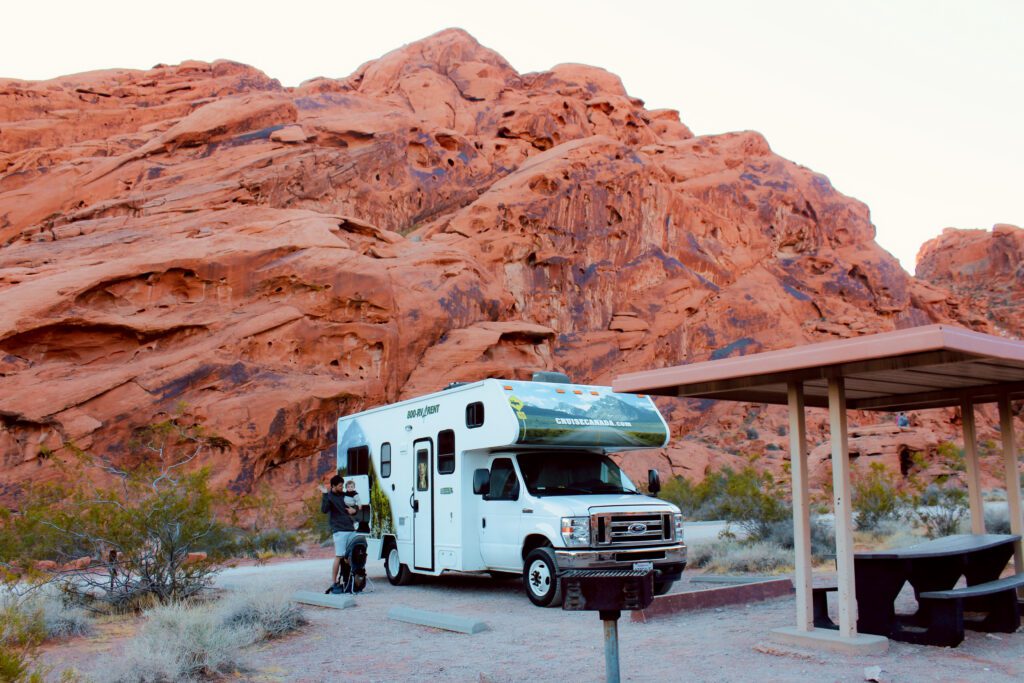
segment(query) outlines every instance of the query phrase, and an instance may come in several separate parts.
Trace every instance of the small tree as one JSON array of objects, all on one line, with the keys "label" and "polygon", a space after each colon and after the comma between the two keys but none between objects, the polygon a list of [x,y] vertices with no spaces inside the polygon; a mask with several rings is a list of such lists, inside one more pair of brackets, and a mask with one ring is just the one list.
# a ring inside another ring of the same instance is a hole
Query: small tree
[{"label": "small tree", "polygon": [[[6,555],[0,561],[25,569],[40,559],[52,562],[50,571],[70,592],[120,608],[134,605],[147,596],[163,603],[190,597],[208,586],[216,569],[213,561],[221,559],[214,542],[225,535],[225,528],[216,518],[207,469],[185,472],[184,468],[206,450],[224,446],[221,438],[206,436],[197,425],[183,425],[173,419],[137,431],[132,450],[135,460],[126,466],[114,465],[109,459],[93,456],[69,445],[80,468],[68,473],[66,485],[30,487],[19,512],[0,519],[0,547]],[[89,471],[98,469],[113,477],[116,484],[108,487],[90,484]]]}]

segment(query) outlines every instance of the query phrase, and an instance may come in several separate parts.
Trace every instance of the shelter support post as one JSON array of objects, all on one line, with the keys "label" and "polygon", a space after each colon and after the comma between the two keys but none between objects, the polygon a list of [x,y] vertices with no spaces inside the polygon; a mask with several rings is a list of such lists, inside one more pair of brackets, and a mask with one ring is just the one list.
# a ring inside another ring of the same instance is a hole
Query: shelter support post
[{"label": "shelter support post", "polygon": [[[998,401],[1005,473],[1007,497],[1011,530],[1012,534],[1023,535],[1020,476],[1018,468],[1010,399],[1008,394],[1002,394]],[[1016,574],[1024,574],[1024,558],[1021,541],[1017,541],[1014,550],[1014,564]]]},{"label": "shelter support post", "polygon": [[828,395],[833,479],[839,618],[839,637],[852,638],[856,636],[857,609],[853,555],[853,534],[850,465],[848,454],[848,438],[845,385],[842,377],[829,378]]},{"label": "shelter support post", "polygon": [[806,448],[806,430],[803,386],[801,382],[789,382],[788,387],[789,425],[794,533],[795,565],[794,581],[796,590],[797,618],[797,629],[801,631],[810,631],[814,628],[812,609],[812,581],[810,535],[808,467]]},{"label": "shelter support post", "polygon": [[961,401],[961,414],[970,510],[972,534],[985,534],[984,512],[982,500],[977,449],[977,441],[975,417],[973,404],[970,399],[965,397]]}]

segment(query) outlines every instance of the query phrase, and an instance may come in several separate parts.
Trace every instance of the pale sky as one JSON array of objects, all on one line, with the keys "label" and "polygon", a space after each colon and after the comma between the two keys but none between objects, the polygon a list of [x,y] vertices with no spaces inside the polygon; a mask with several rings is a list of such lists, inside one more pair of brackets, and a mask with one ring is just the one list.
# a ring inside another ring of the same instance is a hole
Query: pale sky
[{"label": "pale sky", "polygon": [[620,76],[628,92],[653,108],[678,108],[683,121],[698,135],[750,129],[763,133],[776,153],[828,176],[837,189],[870,205],[878,241],[912,272],[918,247],[945,227],[986,228],[1000,222],[1024,226],[1024,40],[1024,3],[1019,0],[864,0],[837,3],[829,0],[624,2],[556,0],[399,2],[179,0],[173,1],[5,2],[0,50],[0,78],[41,79],[101,68],[149,68],[155,64],[224,58],[251,64],[290,87],[315,76],[342,77],[385,52],[450,26],[459,26],[502,55],[520,72],[545,70],[560,62],[596,64]]}]

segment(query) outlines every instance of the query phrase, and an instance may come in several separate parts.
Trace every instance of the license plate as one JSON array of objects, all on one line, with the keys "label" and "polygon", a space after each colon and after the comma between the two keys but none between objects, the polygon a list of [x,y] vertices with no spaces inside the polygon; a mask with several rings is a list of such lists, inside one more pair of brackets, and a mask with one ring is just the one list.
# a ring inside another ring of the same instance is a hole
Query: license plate
[{"label": "license plate", "polygon": [[649,571],[653,570],[654,566],[653,562],[649,561],[644,562],[637,562],[633,563],[633,571]]}]

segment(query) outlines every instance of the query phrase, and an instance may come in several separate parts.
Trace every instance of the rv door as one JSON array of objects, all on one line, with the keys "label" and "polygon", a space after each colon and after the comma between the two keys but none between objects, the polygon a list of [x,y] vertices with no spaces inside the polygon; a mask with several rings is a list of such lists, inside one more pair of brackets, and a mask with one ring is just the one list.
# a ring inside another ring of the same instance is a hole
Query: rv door
[{"label": "rv door", "polygon": [[434,524],[432,508],[433,498],[433,443],[429,438],[413,442],[414,457],[414,484],[412,496],[413,520],[413,566],[419,570],[433,571],[434,563]]}]

